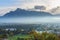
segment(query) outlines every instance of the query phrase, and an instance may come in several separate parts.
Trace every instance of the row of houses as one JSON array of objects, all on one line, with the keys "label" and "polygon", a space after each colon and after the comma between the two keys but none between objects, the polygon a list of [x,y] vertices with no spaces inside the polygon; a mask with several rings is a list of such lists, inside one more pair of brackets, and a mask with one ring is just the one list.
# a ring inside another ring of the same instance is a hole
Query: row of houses
[{"label": "row of houses", "polygon": [[60,30],[49,30],[45,31],[47,30],[43,31],[40,31],[34,30],[38,33],[44,33],[42,32],[52,33],[58,35],[60,35]]}]

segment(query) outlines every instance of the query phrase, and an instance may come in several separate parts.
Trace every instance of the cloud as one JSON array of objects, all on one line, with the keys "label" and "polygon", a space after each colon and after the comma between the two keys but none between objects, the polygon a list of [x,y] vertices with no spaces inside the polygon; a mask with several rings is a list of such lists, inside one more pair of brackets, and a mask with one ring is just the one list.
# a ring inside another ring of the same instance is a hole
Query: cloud
[{"label": "cloud", "polygon": [[32,7],[36,5],[44,5],[48,7],[49,9],[60,5],[60,0],[21,0],[23,1],[19,0],[17,1],[23,2],[23,5],[28,7]]},{"label": "cloud", "polygon": [[0,6],[5,7],[6,5],[6,7],[10,6],[8,7],[12,6],[16,6],[14,7],[19,6],[17,7],[24,6],[21,8],[27,7],[25,8],[29,7],[29,8],[34,6],[37,5],[44,5],[50,8],[51,6],[51,8],[54,7],[59,6],[60,4],[60,0],[0,0]]},{"label": "cloud", "polygon": [[46,7],[50,9],[50,6],[52,8],[60,5],[60,0],[12,0],[8,1],[10,0],[4,0],[6,1],[1,1],[0,4],[2,3],[2,5],[0,5],[1,6],[6,7],[4,6],[9,7],[7,6],[11,7],[10,6],[18,7],[22,6],[22,8],[28,8],[26,7],[30,8],[34,7],[36,5],[43,5],[48,6]]},{"label": "cloud", "polygon": [[5,7],[7,8],[0,9],[0,16],[2,16],[11,11],[13,11],[17,9],[13,7],[7,7],[9,8]]}]

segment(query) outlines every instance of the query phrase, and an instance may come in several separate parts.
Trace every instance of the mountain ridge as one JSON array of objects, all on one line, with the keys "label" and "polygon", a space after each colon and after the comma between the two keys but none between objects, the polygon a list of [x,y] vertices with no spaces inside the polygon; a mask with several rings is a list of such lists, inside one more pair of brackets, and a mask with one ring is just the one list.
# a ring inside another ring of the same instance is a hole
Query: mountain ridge
[{"label": "mountain ridge", "polygon": [[44,12],[40,11],[41,12],[34,11],[30,11],[18,8],[14,11],[10,11],[10,12],[5,14],[3,17],[27,17],[38,16],[42,17],[45,16],[52,16],[52,14],[48,12]]}]

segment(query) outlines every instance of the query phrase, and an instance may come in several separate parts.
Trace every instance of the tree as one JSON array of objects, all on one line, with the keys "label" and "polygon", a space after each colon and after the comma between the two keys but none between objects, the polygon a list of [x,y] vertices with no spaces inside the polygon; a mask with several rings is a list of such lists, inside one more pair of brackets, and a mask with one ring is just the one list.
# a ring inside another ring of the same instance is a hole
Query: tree
[{"label": "tree", "polygon": [[31,31],[30,34],[33,34],[35,40],[60,40],[58,36],[54,34],[50,33],[44,32],[40,34],[41,33],[36,33],[35,31]]}]

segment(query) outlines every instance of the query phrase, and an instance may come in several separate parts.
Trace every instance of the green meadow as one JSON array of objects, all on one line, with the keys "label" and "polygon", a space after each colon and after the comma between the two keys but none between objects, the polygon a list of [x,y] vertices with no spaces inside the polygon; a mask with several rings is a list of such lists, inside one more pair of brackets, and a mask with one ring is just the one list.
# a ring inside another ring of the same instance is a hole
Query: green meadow
[{"label": "green meadow", "polygon": [[20,35],[16,35],[12,37],[9,37],[8,40],[33,40],[34,39],[33,35],[26,35],[18,34]]}]

